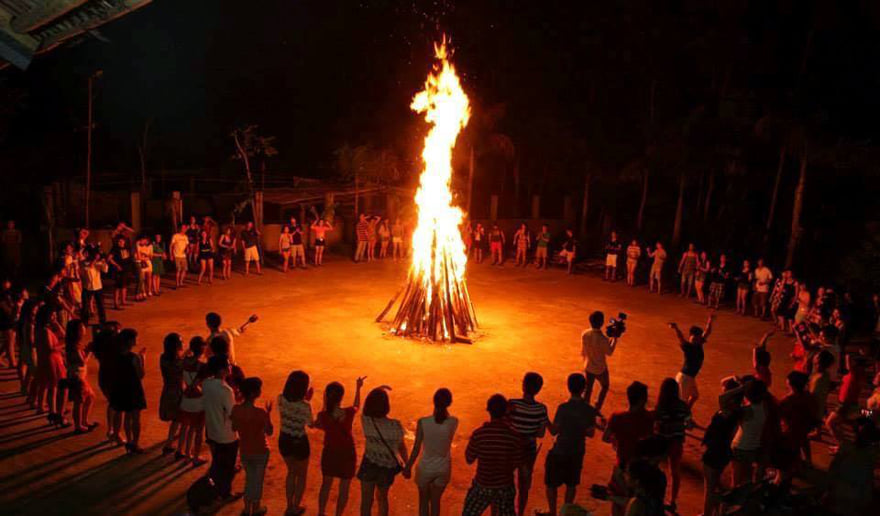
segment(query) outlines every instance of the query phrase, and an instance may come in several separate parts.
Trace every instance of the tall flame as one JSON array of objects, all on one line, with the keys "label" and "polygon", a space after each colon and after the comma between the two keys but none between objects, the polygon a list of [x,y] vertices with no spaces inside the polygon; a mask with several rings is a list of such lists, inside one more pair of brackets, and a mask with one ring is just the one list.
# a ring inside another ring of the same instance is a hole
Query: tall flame
[{"label": "tall flame", "polygon": [[[444,37],[443,43],[434,46],[437,62],[426,80],[424,90],[416,94],[411,104],[413,110],[424,115],[431,128],[424,141],[422,160],[424,165],[415,199],[418,210],[418,224],[413,234],[412,259],[404,295],[394,321],[392,332],[397,335],[424,337],[433,340],[445,340],[468,342],[467,334],[476,328],[476,318],[469,296],[465,280],[466,255],[459,229],[463,215],[460,209],[452,205],[451,179],[452,173],[452,153],[458,134],[467,124],[470,114],[469,102],[454,68],[450,62]],[[386,310],[395,302],[396,296]]]},{"label": "tall flame", "polygon": [[426,81],[424,90],[416,94],[411,104],[411,109],[419,113],[424,113],[425,120],[433,126],[425,138],[422,156],[424,166],[415,200],[418,210],[418,224],[413,234],[411,274],[421,280],[430,300],[433,287],[440,285],[447,267],[456,281],[461,281],[464,276],[467,258],[459,229],[463,214],[459,208],[452,205],[452,194],[450,186],[452,170],[451,162],[453,149],[458,135],[468,122],[470,115],[469,100],[462,88],[454,67],[450,62],[444,37],[443,42],[435,46],[435,55],[438,61]]}]

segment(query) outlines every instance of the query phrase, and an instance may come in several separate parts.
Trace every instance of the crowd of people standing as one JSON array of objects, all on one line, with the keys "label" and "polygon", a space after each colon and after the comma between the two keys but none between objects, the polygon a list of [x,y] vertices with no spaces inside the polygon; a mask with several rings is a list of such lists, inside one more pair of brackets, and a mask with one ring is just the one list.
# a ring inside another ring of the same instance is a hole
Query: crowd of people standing
[{"label": "crowd of people standing", "polygon": [[[570,397],[550,419],[548,406],[537,400],[544,386],[540,373],[526,373],[520,394],[493,394],[487,401],[488,420],[469,437],[463,460],[478,467],[464,503],[463,515],[481,515],[490,507],[499,516],[522,515],[528,502],[541,439],[548,433],[556,437],[543,462],[547,515],[573,509],[585,459],[585,440],[597,434],[614,448],[617,460],[606,486],[593,486],[591,496],[611,501],[614,515],[653,515],[676,509],[681,483],[683,444],[690,428],[703,428],[704,516],[719,515],[737,488],[772,488],[782,500],[796,474],[811,465],[811,442],[825,434],[835,444],[827,495],[833,508],[861,509],[871,502],[873,463],[864,458],[877,456],[880,378],[868,378],[871,351],[847,346],[854,312],[851,299],[825,287],[813,293],[786,271],[776,276],[758,259],[754,269],[745,261],[738,276],[728,269],[726,256],[714,263],[691,245],[678,261],[681,295],[717,309],[730,281],[736,286],[737,312],[772,320],[778,332],[792,332],[794,368],[784,376],[788,393],[779,399],[768,391],[773,383],[767,333],[751,351],[753,369],[721,379],[722,393],[711,421],[695,422],[692,410],[699,401],[699,380],[714,322],[714,310],[705,325],[683,330],[671,322],[672,339],[682,352],[683,366],[660,383],[656,402],[651,406],[648,386],[636,380],[626,388],[628,407],[606,417],[602,411],[612,381],[607,360],[617,349],[620,333],[610,334],[601,313],[590,314],[590,327],[582,336],[583,371],[570,374],[565,387]],[[340,381],[324,385],[321,411],[312,416],[313,389],[306,371],[292,371],[277,398],[262,404],[262,379],[246,375],[236,360],[234,342],[258,319],[254,315],[238,327],[224,328],[219,314],[208,313],[205,336],[192,336],[187,345],[177,332],[166,335],[158,365],[163,384],[158,407],[159,419],[169,425],[162,454],[199,466],[206,462],[200,450],[205,441],[212,456],[205,499],[195,484],[188,494],[194,509],[232,500],[232,480],[241,469],[245,474],[244,514],[263,514],[263,478],[270,459],[269,437],[277,434],[279,452],[287,470],[285,486],[287,514],[303,514],[312,433],[323,432],[318,514],[325,514],[335,486],[337,516],[345,513],[352,480],[360,481],[362,514],[389,514],[389,492],[398,476],[415,479],[419,492],[419,514],[437,516],[452,471],[451,444],[459,422],[450,412],[454,394],[442,386],[434,393],[432,414],[417,419],[413,448],[407,446],[401,420],[392,418],[390,388],[380,384],[360,400],[366,377],[357,377],[352,404],[345,404],[345,388]],[[150,366],[136,330],[107,321],[101,282],[105,275],[112,277],[114,307],[125,307],[128,283],[136,275],[138,300],[162,294],[154,280],[165,272],[152,259],[171,257],[179,274],[199,270],[199,281],[213,281],[213,259],[240,247],[248,267],[252,261],[260,273],[259,233],[250,224],[239,236],[225,229],[216,246],[202,245],[211,231],[203,227],[183,226],[166,249],[160,236],[131,241],[131,229],[121,223],[113,234],[113,248],[105,256],[83,230],[65,249],[60,265],[38,297],[6,281],[0,295],[5,360],[19,371],[21,390],[30,405],[54,426],[86,434],[100,425],[89,417],[96,397],[87,372],[91,356],[98,362],[97,384],[107,402],[106,437],[132,454],[141,454],[141,416],[147,405],[142,381]],[[368,226],[361,261],[394,249],[395,222],[388,226],[388,247],[382,246],[382,221],[364,216],[359,223]],[[623,247],[614,233],[606,246],[604,280],[615,281]],[[651,284],[660,290],[665,249],[659,244],[644,253],[653,259]],[[533,240],[523,226],[514,238],[517,263],[526,265]],[[304,260],[297,247],[295,220],[281,233],[294,266]],[[504,234],[487,237],[493,257],[503,264]],[[627,282],[632,286],[630,260],[642,257],[635,241],[626,248]],[[354,424],[358,413],[365,447],[360,459],[355,445]],[[549,231],[537,236],[547,244],[535,264],[546,268]],[[871,323],[878,326],[880,300],[875,295]],[[866,400],[862,395],[873,379],[875,390]],[[560,510],[557,497],[562,486],[566,507]],[[371,242],[369,224],[374,224],[376,240]],[[593,390],[597,381],[601,390],[594,402]],[[658,256],[662,265],[653,285]],[[724,481],[726,469],[732,472],[732,482]],[[89,325],[96,311],[99,324]]]}]

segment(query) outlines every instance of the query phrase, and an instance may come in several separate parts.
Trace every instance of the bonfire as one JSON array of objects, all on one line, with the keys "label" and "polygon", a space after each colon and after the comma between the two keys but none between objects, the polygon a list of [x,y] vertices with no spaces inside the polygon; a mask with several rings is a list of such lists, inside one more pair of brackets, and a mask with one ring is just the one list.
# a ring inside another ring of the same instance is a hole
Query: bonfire
[{"label": "bonfire", "polygon": [[398,310],[393,320],[391,331],[395,335],[422,338],[437,341],[470,342],[467,336],[476,329],[477,323],[475,313],[468,292],[465,276],[467,258],[460,231],[463,220],[463,211],[454,205],[451,188],[452,154],[457,137],[468,121],[470,114],[469,101],[456,74],[445,40],[435,46],[436,61],[433,72],[428,75],[424,89],[415,95],[411,104],[411,110],[422,114],[431,127],[425,139],[422,154],[423,168],[415,200],[418,211],[418,223],[413,233],[411,254],[412,259],[406,284],[390,302],[378,319],[382,319],[403,293]]}]

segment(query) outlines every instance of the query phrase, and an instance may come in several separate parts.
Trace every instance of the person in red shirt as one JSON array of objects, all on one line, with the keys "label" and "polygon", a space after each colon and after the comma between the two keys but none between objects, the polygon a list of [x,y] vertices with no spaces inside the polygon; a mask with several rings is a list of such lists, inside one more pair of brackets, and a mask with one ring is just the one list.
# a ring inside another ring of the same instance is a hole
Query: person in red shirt
[{"label": "person in red shirt", "polygon": [[273,434],[273,428],[270,415],[272,410],[272,401],[266,402],[265,408],[256,407],[255,400],[261,396],[262,382],[259,378],[253,377],[243,379],[240,385],[240,391],[245,401],[233,408],[230,416],[233,430],[239,434],[241,462],[246,475],[244,498],[245,507],[244,513],[250,515],[264,515],[267,511],[266,507],[260,507],[264,477],[269,457],[269,452],[267,436]]},{"label": "person in red shirt", "polygon": [[525,457],[526,443],[523,437],[511,427],[506,418],[508,411],[508,402],[502,394],[496,394],[488,399],[487,409],[490,415],[490,421],[485,423],[472,434],[465,452],[467,464],[477,463],[476,475],[465,499],[462,516],[480,516],[491,506],[493,516],[516,516],[515,502],[516,492],[514,481],[514,471],[523,464]]},{"label": "person in red shirt", "polygon": [[815,425],[815,400],[807,389],[809,378],[807,374],[797,371],[791,371],[786,378],[789,392],[779,403],[778,409],[781,422],[781,436],[777,462],[780,469],[782,481],[789,482],[792,474],[799,463],[801,451],[809,447],[808,434]]},{"label": "person in red shirt", "polygon": [[841,423],[849,423],[855,420],[859,413],[859,398],[864,380],[864,363],[851,355],[846,355],[846,361],[847,373],[842,380],[839,392],[839,407],[826,418],[825,424],[831,434],[839,443],[843,439],[840,430]]},{"label": "person in red shirt", "polygon": [[[627,387],[628,410],[614,413],[610,418],[603,434],[603,441],[610,443],[615,447],[617,459],[609,486],[609,490],[615,500],[619,497],[627,497],[627,484],[624,473],[629,462],[635,458],[637,446],[640,440],[652,435],[654,424],[654,414],[646,408],[648,397],[648,387],[643,383],[636,381]],[[612,515],[617,516],[624,515],[625,505],[620,505],[616,501],[612,506]]]}]

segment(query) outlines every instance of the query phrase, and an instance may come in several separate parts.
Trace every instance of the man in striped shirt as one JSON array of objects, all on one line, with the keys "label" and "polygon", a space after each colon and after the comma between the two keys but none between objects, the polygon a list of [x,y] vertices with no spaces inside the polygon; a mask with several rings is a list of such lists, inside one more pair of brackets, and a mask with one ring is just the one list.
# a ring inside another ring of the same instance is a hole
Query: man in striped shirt
[{"label": "man in striped shirt", "polygon": [[522,387],[523,397],[519,399],[513,399],[509,400],[511,426],[525,438],[524,462],[518,470],[518,514],[524,515],[531,485],[534,466],[538,451],[537,444],[537,439],[544,436],[551,423],[550,422],[546,405],[534,399],[543,387],[543,378],[537,372],[529,372],[523,377]]},{"label": "man in striped shirt", "polygon": [[523,437],[511,427],[505,419],[508,411],[508,403],[502,394],[495,394],[489,399],[487,409],[490,415],[490,421],[485,423],[472,434],[465,452],[467,464],[477,463],[477,470],[473,483],[466,496],[462,516],[480,516],[491,506],[493,516],[516,516],[515,507],[516,488],[514,484],[514,472],[522,463],[524,459],[525,443]]},{"label": "man in striped shirt", "polygon": [[356,251],[354,258],[355,263],[364,260],[367,256],[367,251],[369,239],[369,223],[365,214],[361,213],[359,216],[359,220],[355,227],[357,244]]}]

